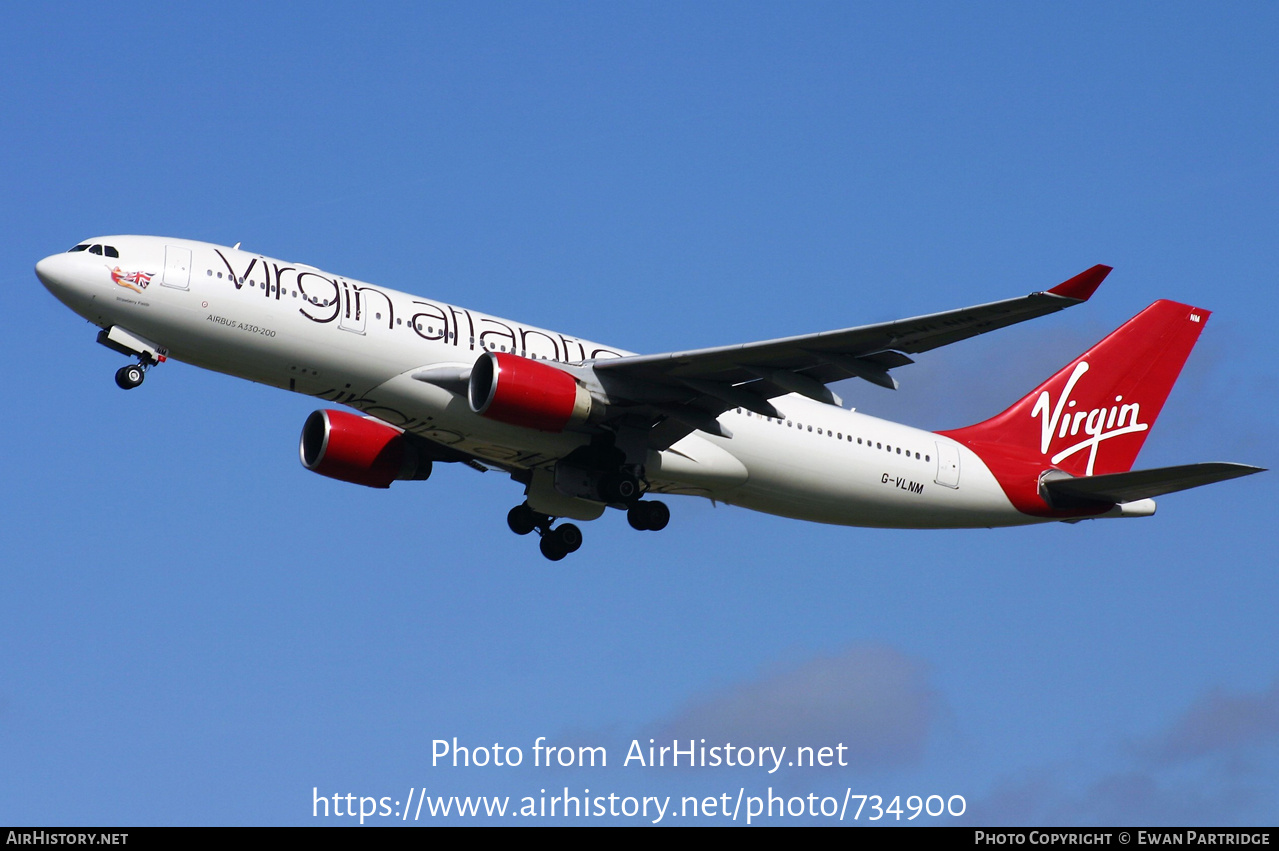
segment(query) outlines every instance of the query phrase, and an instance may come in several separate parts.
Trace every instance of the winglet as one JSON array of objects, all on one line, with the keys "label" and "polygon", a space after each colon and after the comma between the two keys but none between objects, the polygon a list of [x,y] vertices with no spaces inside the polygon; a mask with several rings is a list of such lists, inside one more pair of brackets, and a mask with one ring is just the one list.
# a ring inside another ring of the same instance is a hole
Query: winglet
[{"label": "winglet", "polygon": [[1098,264],[1047,291],[1050,294],[1082,301],[1087,301],[1113,269],[1109,266]]}]

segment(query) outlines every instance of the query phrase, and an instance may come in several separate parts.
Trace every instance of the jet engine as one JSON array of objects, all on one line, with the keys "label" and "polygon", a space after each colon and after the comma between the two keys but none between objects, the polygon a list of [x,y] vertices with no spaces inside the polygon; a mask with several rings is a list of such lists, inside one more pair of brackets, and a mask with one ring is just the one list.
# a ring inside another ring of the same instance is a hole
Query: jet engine
[{"label": "jet engine", "polygon": [[338,410],[316,410],[306,419],[300,441],[300,460],[307,469],[328,477],[376,488],[388,488],[393,480],[425,480],[431,475],[432,463],[402,431],[377,420]]},{"label": "jet engine", "polygon": [[538,361],[507,353],[487,352],[478,359],[471,371],[468,392],[470,407],[475,413],[502,422],[549,432],[562,432],[568,425],[586,423],[591,411],[591,395],[568,372]]}]

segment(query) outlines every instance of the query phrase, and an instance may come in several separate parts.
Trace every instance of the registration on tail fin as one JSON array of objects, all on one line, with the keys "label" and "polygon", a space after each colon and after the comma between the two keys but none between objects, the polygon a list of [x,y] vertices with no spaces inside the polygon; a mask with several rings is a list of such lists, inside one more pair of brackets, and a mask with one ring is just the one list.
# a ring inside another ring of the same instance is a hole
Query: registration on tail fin
[{"label": "registration on tail fin", "polygon": [[1164,299],[1155,302],[995,418],[968,427],[941,433],[970,447],[989,467],[1014,505],[1023,512],[1039,516],[1079,516],[1096,513],[1121,500],[1068,507],[1051,499],[1051,492],[1042,487],[1045,472],[1056,471],[1047,478],[1089,477],[1129,472],[1208,318],[1209,311]]}]

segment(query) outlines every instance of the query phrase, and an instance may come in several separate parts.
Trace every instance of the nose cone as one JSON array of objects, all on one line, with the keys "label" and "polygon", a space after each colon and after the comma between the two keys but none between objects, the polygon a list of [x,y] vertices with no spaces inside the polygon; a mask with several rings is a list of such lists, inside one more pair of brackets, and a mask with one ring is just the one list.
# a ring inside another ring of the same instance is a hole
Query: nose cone
[{"label": "nose cone", "polygon": [[35,269],[36,274],[39,279],[46,288],[55,291],[58,261],[62,255],[52,255],[37,262]]},{"label": "nose cone", "polygon": [[39,261],[35,268],[36,275],[49,292],[65,304],[75,309],[86,298],[85,287],[81,279],[85,271],[79,267],[84,264],[77,264],[75,254],[63,253],[49,256]]}]

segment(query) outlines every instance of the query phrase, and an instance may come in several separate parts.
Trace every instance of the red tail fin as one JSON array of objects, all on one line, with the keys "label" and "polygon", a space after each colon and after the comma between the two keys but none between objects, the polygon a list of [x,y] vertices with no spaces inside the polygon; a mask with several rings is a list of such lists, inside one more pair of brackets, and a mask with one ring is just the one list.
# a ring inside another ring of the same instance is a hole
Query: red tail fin
[{"label": "red tail fin", "polygon": [[[1151,305],[1004,412],[986,422],[942,433],[967,445],[988,464],[1018,509],[1047,508],[1038,495],[1038,473],[1055,468],[1079,477],[1129,471],[1207,319],[1210,312],[1164,299]],[[1026,485],[1035,497],[1028,502],[1020,496]]]}]

